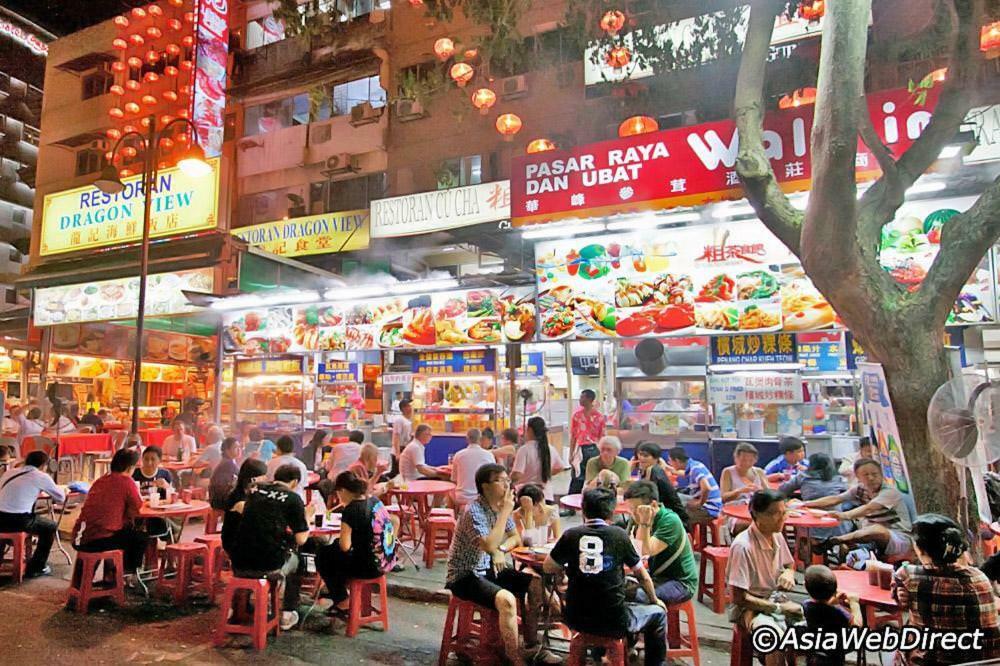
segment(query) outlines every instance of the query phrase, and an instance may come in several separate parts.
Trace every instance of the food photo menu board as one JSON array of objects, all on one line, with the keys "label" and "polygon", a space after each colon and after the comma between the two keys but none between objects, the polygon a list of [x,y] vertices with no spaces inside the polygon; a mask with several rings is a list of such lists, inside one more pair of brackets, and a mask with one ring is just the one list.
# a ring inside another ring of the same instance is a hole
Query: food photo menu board
[{"label": "food photo menu board", "polygon": [[536,315],[533,287],[523,288],[464,290],[371,299],[363,302],[332,303],[287,307],[264,308],[231,314],[225,319],[225,343],[227,351],[249,356],[294,352],[433,348],[532,341],[535,335]]},{"label": "food photo menu board", "polygon": [[757,220],[671,230],[541,242],[535,245],[540,340],[681,335],[700,333],[801,331],[829,328],[839,323],[831,307],[805,275],[797,258]]}]

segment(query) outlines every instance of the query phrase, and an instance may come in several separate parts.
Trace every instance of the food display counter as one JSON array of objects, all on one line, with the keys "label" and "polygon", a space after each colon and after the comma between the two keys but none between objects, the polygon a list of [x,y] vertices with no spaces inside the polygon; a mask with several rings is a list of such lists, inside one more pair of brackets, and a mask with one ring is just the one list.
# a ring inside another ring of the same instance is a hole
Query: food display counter
[{"label": "food display counter", "polygon": [[309,366],[310,359],[303,356],[265,359],[244,359],[236,361],[234,382],[238,389],[235,393],[235,406],[234,411],[237,421],[251,423],[267,433],[286,432],[300,432],[313,426],[314,382]]},{"label": "food display counter", "polygon": [[342,430],[350,427],[363,419],[365,408],[365,383],[359,379],[359,368],[357,363],[337,360],[326,360],[318,363],[315,386],[315,424],[317,428],[334,429]]},{"label": "food display counter", "polygon": [[653,441],[665,449],[674,446],[680,441],[705,441],[707,425],[712,419],[706,393],[706,382],[704,377],[670,376],[659,376],[650,378],[621,378],[617,380],[618,411],[615,415],[617,433],[626,448],[633,448],[641,441]]}]

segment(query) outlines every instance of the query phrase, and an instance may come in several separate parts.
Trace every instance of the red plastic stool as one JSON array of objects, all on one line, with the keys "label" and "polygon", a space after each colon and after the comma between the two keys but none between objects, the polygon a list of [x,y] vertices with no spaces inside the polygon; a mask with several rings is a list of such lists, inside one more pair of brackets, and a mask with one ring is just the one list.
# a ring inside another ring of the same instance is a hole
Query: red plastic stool
[{"label": "red plastic stool", "polygon": [[[685,657],[690,657],[694,666],[700,666],[700,655],[697,632],[697,625],[694,606],[691,599],[678,604],[672,604],[667,607],[667,661]],[[681,633],[681,617],[682,612],[685,616],[685,622],[688,628],[688,634],[685,638]]]},{"label": "red plastic stool", "polygon": [[404,505],[391,505],[386,507],[389,513],[398,517],[400,521],[400,528],[398,540],[401,541],[405,538],[412,544],[416,544],[418,540],[417,531],[417,515],[415,510],[412,506]]},{"label": "red plastic stool", "polygon": [[[111,550],[94,552],[77,552],[67,602],[75,601],[76,611],[86,614],[90,601],[98,598],[112,597],[118,605],[125,605],[123,550]],[[95,586],[94,579],[97,568],[104,563],[104,582]]]},{"label": "red plastic stool", "polygon": [[451,596],[445,622],[438,662],[438,666],[446,666],[449,654],[453,652],[475,661],[478,666],[500,664],[504,658],[504,650],[499,631],[499,614],[496,610]]},{"label": "red plastic stool", "polygon": [[[195,588],[191,591],[200,590],[213,599],[212,577],[205,572],[212,570],[208,568],[208,550],[206,545],[201,543],[183,542],[167,545],[157,581],[157,593],[170,593],[175,604],[187,603],[188,599],[189,588]],[[199,579],[194,576],[195,562],[200,558],[202,562],[202,575]],[[173,578],[167,578],[168,573],[174,573]]]},{"label": "red plastic stool", "polygon": [[424,547],[424,563],[429,570],[432,566],[440,553],[446,559],[456,527],[456,522],[454,518],[443,516],[431,516],[426,522],[426,535]]},{"label": "red plastic stool", "polygon": [[[712,601],[711,608],[717,614],[723,613],[726,604],[729,600],[728,590],[725,581],[726,572],[730,550],[728,547],[708,546],[701,552],[699,583],[697,599],[701,603],[706,596]],[[712,565],[712,583],[708,583],[706,574],[709,561]]]},{"label": "red plastic stool", "polygon": [[439,507],[437,508],[431,508],[428,515],[431,517],[448,517],[455,520],[455,513],[454,509],[448,508]]},{"label": "red plastic stool", "polygon": [[[383,632],[389,632],[389,621],[386,579],[384,575],[378,578],[370,579],[351,579],[348,584],[348,588],[350,604],[346,633],[348,637],[356,636],[361,626],[377,623],[381,623]],[[379,603],[377,608],[373,602],[376,591],[379,597]]]},{"label": "red plastic stool", "polygon": [[27,532],[0,532],[0,548],[5,552],[6,548],[1,544],[10,543],[11,557],[7,560],[6,553],[0,566],[0,574],[11,574],[14,584],[20,584],[24,577],[31,551],[31,541]]},{"label": "red plastic stool", "polygon": [[[238,578],[234,577],[227,586],[221,609],[221,620],[214,637],[215,646],[223,645],[227,634],[248,635],[252,637],[254,649],[259,651],[266,647],[268,634],[273,630],[276,636],[280,634],[281,602],[279,585],[272,584],[266,579]],[[240,620],[250,615],[249,607],[252,603],[253,610],[249,625]],[[231,609],[233,617],[227,617]]]},{"label": "red plastic stool", "polygon": [[220,529],[221,520],[224,516],[224,511],[213,509],[205,515],[205,524],[204,530],[205,535],[220,534]]},{"label": "red plastic stool", "polygon": [[155,538],[150,538],[147,542],[146,550],[144,556],[144,563],[145,571],[159,576],[160,566],[159,539]]},{"label": "red plastic stool", "polygon": [[613,666],[625,666],[627,652],[625,639],[599,636],[577,632],[573,636],[570,642],[569,656],[566,662],[567,666],[583,666],[586,661],[586,652],[588,648],[600,648],[605,649],[606,661]]},{"label": "red plastic stool", "polygon": [[211,572],[212,588],[210,594],[210,599],[214,604],[216,590],[222,583],[222,573],[228,562],[228,556],[223,548],[221,534],[209,534],[194,538],[195,543],[204,544],[207,549],[207,554],[205,560],[204,568]]},{"label": "red plastic stool", "polygon": [[707,523],[696,523],[692,525],[692,547],[695,552],[702,552],[706,546],[720,546],[723,544],[722,535],[722,530],[725,524],[725,518],[720,516]]}]

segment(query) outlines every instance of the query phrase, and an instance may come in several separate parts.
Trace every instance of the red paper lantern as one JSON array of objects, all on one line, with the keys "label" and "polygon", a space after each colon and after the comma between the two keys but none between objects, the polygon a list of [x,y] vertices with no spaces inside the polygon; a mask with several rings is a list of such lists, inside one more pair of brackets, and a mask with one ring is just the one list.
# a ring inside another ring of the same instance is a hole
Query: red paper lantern
[{"label": "red paper lantern", "polygon": [[177,19],[168,19],[167,24],[168,28],[174,31],[179,31],[182,27],[182,22]]},{"label": "red paper lantern", "polygon": [[144,105],[151,106],[155,105],[159,102],[155,96],[147,94],[142,97],[141,100]]},{"label": "red paper lantern", "polygon": [[187,47],[192,47],[194,43],[194,37],[190,35],[187,35],[182,38],[182,44]]},{"label": "red paper lantern", "polygon": [[125,62],[118,61],[114,61],[111,66],[112,70],[116,72],[125,72],[128,68]]},{"label": "red paper lantern", "polygon": [[128,47],[128,43],[125,39],[121,38],[115,38],[112,43],[113,48],[120,50],[126,50]]},{"label": "red paper lantern", "polygon": [[161,125],[165,125],[169,123],[173,120],[174,120],[174,116],[167,114],[163,114],[160,118]]},{"label": "red paper lantern", "polygon": [[109,89],[111,93],[119,96],[123,96],[125,94],[125,90],[123,86],[117,84],[113,84]]},{"label": "red paper lantern", "polygon": [[133,45],[138,47],[143,45],[145,40],[140,34],[136,33],[129,36],[129,40]]},{"label": "red paper lantern", "polygon": [[455,52],[454,42],[450,38],[442,37],[435,42],[433,49],[438,58],[443,61],[449,59]]},{"label": "red paper lantern", "polygon": [[495,104],[497,97],[495,92],[488,88],[480,88],[473,93],[472,98],[473,105],[484,115],[488,114],[491,107]]},{"label": "red paper lantern", "polygon": [[142,67],[142,60],[136,56],[131,56],[133,57],[129,57],[127,61],[129,66],[137,69]]},{"label": "red paper lantern", "polygon": [[143,8],[139,7],[136,7],[131,10],[131,14],[134,19],[141,19],[146,18],[147,14]]},{"label": "red paper lantern", "polygon": [[800,17],[809,21],[815,21],[820,19],[825,13],[825,0],[815,0],[800,3],[799,10]]},{"label": "red paper lantern", "polygon": [[170,43],[164,48],[169,55],[174,56],[181,54],[181,49],[178,45],[174,43]]},{"label": "red paper lantern", "polygon": [[169,0],[169,4],[170,4],[176,7],[182,7],[184,3],[184,0]]},{"label": "red paper lantern", "polygon": [[146,60],[152,63],[154,63],[159,60],[160,56],[159,52],[155,50],[151,49],[145,55]]},{"label": "red paper lantern", "polygon": [[125,86],[128,90],[133,91],[139,90],[140,86],[139,80],[130,79],[125,82]]},{"label": "red paper lantern", "polygon": [[185,12],[183,16],[185,22],[189,23],[193,23],[195,18],[194,12]]},{"label": "red paper lantern", "polygon": [[109,115],[114,118],[120,118],[124,117],[124,112],[121,108],[117,107],[113,107],[108,110]]},{"label": "red paper lantern", "polygon": [[649,116],[636,115],[629,118],[624,121],[619,125],[618,132],[619,137],[626,137],[639,135],[657,131],[659,129],[657,121],[653,118]]},{"label": "red paper lantern", "polygon": [[123,155],[128,158],[134,158],[138,152],[136,148],[131,146],[124,146],[122,150]]},{"label": "red paper lantern", "polygon": [[150,120],[149,117],[144,117],[140,120],[140,124],[144,127],[148,128],[150,124]]},{"label": "red paper lantern", "polygon": [[157,26],[151,26],[146,29],[146,33],[150,38],[155,39],[162,37],[162,32]]},{"label": "red paper lantern", "polygon": [[626,18],[623,12],[616,10],[611,10],[604,13],[601,19],[600,24],[601,29],[613,37],[624,27]]},{"label": "red paper lantern", "polygon": [[189,116],[189,112],[188,108],[178,109],[177,114],[178,116],[184,118],[188,118]]},{"label": "red paper lantern", "polygon": [[179,74],[177,67],[171,65],[167,65],[164,69],[164,73],[166,76],[175,77]]},{"label": "red paper lantern", "polygon": [[116,26],[120,28],[126,28],[129,26],[129,22],[128,18],[123,15],[119,15],[114,18],[113,21]]},{"label": "red paper lantern", "polygon": [[163,11],[158,5],[152,4],[148,6],[147,12],[152,16],[158,17],[163,15]]},{"label": "red paper lantern", "polygon": [[168,137],[161,138],[161,146],[167,150],[171,150],[175,145],[173,140]]},{"label": "red paper lantern", "polygon": [[163,98],[171,102],[176,102],[178,98],[177,92],[171,90],[167,90],[162,93]]},{"label": "red paper lantern", "polygon": [[144,76],[144,81],[149,83],[153,83],[159,80],[159,76],[155,72],[149,71]]},{"label": "red paper lantern", "polygon": [[122,136],[122,132],[116,128],[110,128],[106,130],[106,136],[110,139],[117,140]]},{"label": "red paper lantern", "polygon": [[123,131],[126,133],[136,132],[138,131],[136,127],[132,125],[128,124],[124,126]]},{"label": "red paper lantern", "polygon": [[532,141],[527,145],[526,152],[529,154],[533,154],[555,150],[556,146],[553,142],[545,138],[540,138]]},{"label": "red paper lantern", "polygon": [[980,37],[980,50],[986,52],[1000,47],[1000,21],[997,21],[982,27]]},{"label": "red paper lantern", "polygon": [[193,69],[194,65],[193,61],[189,60],[183,60],[180,64],[181,69],[187,70],[189,71]]},{"label": "red paper lantern", "polygon": [[514,135],[520,131],[523,125],[522,120],[516,114],[510,113],[505,113],[498,117],[496,123],[496,128],[506,141],[512,140]]},{"label": "red paper lantern", "polygon": [[621,46],[617,46],[610,49],[606,57],[607,64],[616,69],[620,69],[625,67],[631,62],[631,52],[625,47]]},{"label": "red paper lantern", "polygon": [[450,76],[459,87],[463,87],[474,77],[474,69],[468,64],[463,62],[453,64],[450,70]]},{"label": "red paper lantern", "polygon": [[137,114],[141,111],[139,104],[132,102],[127,102],[124,107],[126,112],[132,114]]}]

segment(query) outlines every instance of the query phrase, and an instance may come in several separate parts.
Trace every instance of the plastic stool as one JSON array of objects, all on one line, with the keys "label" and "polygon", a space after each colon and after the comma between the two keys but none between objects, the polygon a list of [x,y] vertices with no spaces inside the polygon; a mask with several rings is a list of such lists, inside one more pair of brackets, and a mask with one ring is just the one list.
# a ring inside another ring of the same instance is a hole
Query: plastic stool
[{"label": "plastic stool", "polygon": [[429,517],[448,517],[455,520],[455,513],[454,509],[448,508],[439,507],[437,508],[431,508],[429,512]]},{"label": "plastic stool", "polygon": [[[378,578],[370,579],[349,579],[348,588],[350,604],[346,633],[348,637],[356,636],[361,626],[377,623],[381,623],[383,632],[389,632],[389,621],[386,579],[384,575]],[[379,598],[378,608],[373,603],[373,599],[377,591]]]},{"label": "plastic stool", "polygon": [[205,515],[205,523],[204,532],[206,535],[219,534],[221,520],[224,516],[224,511],[213,509]]},{"label": "plastic stool", "polygon": [[0,550],[7,550],[2,544],[9,541],[12,552],[9,560],[4,557],[0,573],[10,573],[15,584],[20,584],[24,578],[31,549],[31,540],[27,532],[1,532],[0,537]]},{"label": "plastic stool", "polygon": [[[76,610],[81,613],[86,613],[90,602],[96,598],[112,597],[118,605],[125,605],[123,550],[111,550],[94,552],[77,552],[67,602],[75,601]],[[104,582],[95,586],[94,579],[97,568],[104,563]]]},{"label": "plastic stool", "polygon": [[[255,650],[262,650],[266,647],[268,634],[273,630],[276,636],[280,634],[281,603],[278,585],[273,584],[266,579],[238,578],[234,577],[227,587],[221,609],[221,620],[214,637],[215,646],[223,645],[227,634],[251,635]],[[239,620],[248,616],[251,603],[254,608],[250,624],[242,624]],[[231,609],[232,617],[227,617]]]},{"label": "plastic stool", "polygon": [[452,596],[448,607],[439,655],[438,666],[446,666],[449,654],[453,652],[457,655],[462,655],[476,662],[477,666],[500,664],[504,658],[504,650],[499,631],[499,614],[495,609],[489,608]]},{"label": "plastic stool", "polygon": [[[691,657],[694,666],[700,666],[700,655],[697,632],[697,625],[694,605],[690,599],[678,604],[672,604],[667,607],[667,661],[685,657]],[[681,633],[681,617],[682,612],[685,616],[685,622],[688,628],[688,634],[685,638]]]},{"label": "plastic stool", "polygon": [[586,653],[588,648],[600,648],[605,650],[606,661],[613,666],[626,666],[626,656],[627,652],[625,639],[599,636],[578,632],[573,635],[570,644],[570,649],[567,661],[567,666],[583,666],[586,661]]},{"label": "plastic stool", "polygon": [[222,583],[222,573],[228,561],[228,557],[222,545],[221,534],[209,534],[194,538],[194,542],[200,544],[204,544],[207,549],[204,568],[211,572],[212,588],[209,595],[213,604],[215,601],[215,594],[218,588]]},{"label": "plastic stool", "polygon": [[159,576],[160,566],[159,540],[156,538],[150,538],[147,542],[146,550],[144,556],[144,563],[145,571]]},{"label": "plastic stool", "polygon": [[[206,593],[211,600],[213,596],[212,576],[206,573],[211,571],[207,565],[208,561],[208,549],[206,545],[201,543],[184,542],[167,545],[157,581],[157,593],[170,593],[175,604],[187,604],[189,588],[193,587]],[[199,557],[202,561],[202,576],[196,580],[194,573],[194,564]],[[175,573],[173,578],[166,577],[169,572]]]},{"label": "plastic stool", "polygon": [[692,527],[692,547],[695,552],[702,552],[707,546],[719,546],[723,545],[722,538],[722,529],[725,523],[724,517],[720,516],[707,523],[695,523]]},{"label": "plastic stool", "polygon": [[[712,602],[711,607],[714,613],[720,614],[724,612],[725,606],[729,599],[728,590],[725,581],[725,576],[727,568],[730,550],[728,547],[710,546],[704,549],[701,554],[698,595],[697,600],[702,603],[704,597],[708,597]],[[706,575],[708,562],[712,562],[712,583],[708,584]]]},{"label": "plastic stool", "polygon": [[411,506],[405,505],[390,505],[386,507],[389,514],[397,516],[400,520],[400,531],[397,540],[403,541],[404,537],[412,544],[416,544],[418,540],[417,533],[417,523],[416,512]]},{"label": "plastic stool", "polygon": [[424,547],[424,563],[428,569],[432,568],[440,552],[446,558],[455,532],[456,522],[453,518],[445,516],[431,516],[426,523],[426,535]]}]

